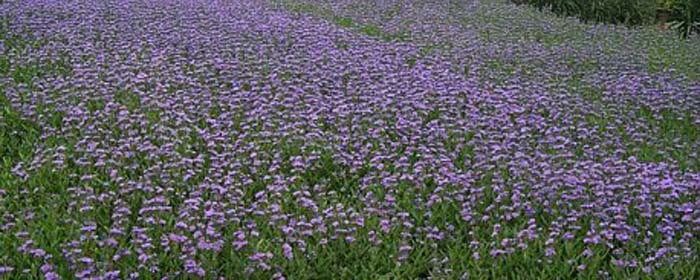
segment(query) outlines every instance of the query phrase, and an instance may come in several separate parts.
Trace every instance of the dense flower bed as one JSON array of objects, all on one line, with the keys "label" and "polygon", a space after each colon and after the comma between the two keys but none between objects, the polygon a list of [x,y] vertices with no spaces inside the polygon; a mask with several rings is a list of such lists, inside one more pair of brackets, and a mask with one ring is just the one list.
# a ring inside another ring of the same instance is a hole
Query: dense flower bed
[{"label": "dense flower bed", "polygon": [[[695,271],[700,230],[700,110],[700,85],[690,73],[699,66],[685,60],[670,61],[654,51],[677,47],[686,58],[695,56],[696,45],[666,45],[663,35],[606,26],[572,25],[534,11],[498,3],[473,1],[436,5],[419,1],[337,1],[319,2],[211,1],[59,1],[26,0],[0,3],[4,34],[0,41],[3,103],[0,135],[5,144],[0,181],[0,274],[9,277],[132,279],[166,278],[375,278],[379,275],[402,278],[511,277],[515,276],[616,277],[650,274],[668,276]],[[517,16],[511,29],[495,32],[512,15]],[[659,44],[640,51],[653,35]]]}]

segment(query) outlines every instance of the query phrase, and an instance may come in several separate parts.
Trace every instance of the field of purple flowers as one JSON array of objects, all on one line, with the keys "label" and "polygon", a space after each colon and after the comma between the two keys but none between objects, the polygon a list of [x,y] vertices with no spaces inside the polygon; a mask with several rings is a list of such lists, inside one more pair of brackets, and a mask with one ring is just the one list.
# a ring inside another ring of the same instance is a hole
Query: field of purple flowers
[{"label": "field of purple flowers", "polygon": [[474,279],[609,278],[700,279],[700,43],[697,38],[679,40],[672,34],[645,28],[584,24],[499,0],[430,1],[424,0],[150,0],[0,0],[0,278],[15,279]]}]

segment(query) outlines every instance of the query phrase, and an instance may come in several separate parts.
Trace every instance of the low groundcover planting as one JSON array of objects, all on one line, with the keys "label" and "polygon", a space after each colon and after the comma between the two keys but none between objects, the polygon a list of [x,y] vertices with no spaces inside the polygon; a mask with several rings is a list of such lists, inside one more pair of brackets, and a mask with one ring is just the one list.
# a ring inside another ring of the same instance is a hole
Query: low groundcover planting
[{"label": "low groundcover planting", "polygon": [[677,40],[672,33],[618,26],[587,24],[505,1],[233,0],[102,0],[98,1],[6,0],[0,3],[0,279],[338,279],[627,278],[690,279],[700,277],[700,154],[700,43]]}]

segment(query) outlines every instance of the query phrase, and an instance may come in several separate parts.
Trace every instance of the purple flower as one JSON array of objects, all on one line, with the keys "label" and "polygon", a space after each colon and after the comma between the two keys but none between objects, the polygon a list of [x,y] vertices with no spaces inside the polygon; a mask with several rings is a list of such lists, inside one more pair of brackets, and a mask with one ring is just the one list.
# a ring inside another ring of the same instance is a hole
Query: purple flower
[{"label": "purple flower", "polygon": [[390,229],[389,221],[387,220],[381,220],[380,223],[381,228],[384,233],[388,233]]},{"label": "purple flower", "polygon": [[284,243],[282,247],[283,251],[283,255],[286,256],[284,257],[291,260],[293,257],[293,249],[288,243]]},{"label": "purple flower", "polygon": [[58,280],[62,278],[56,273],[52,271],[53,272],[48,272],[44,274],[44,279],[47,280]]},{"label": "purple flower", "polygon": [[110,271],[105,273],[103,277],[106,279],[119,279],[120,275],[120,271],[118,270],[114,270],[116,271]]},{"label": "purple flower", "polygon": [[0,274],[4,274],[9,273],[15,270],[14,269],[14,268],[7,266],[0,266]]},{"label": "purple flower", "polygon": [[556,250],[555,252],[554,248],[548,247],[545,250],[545,256],[547,257],[551,257],[555,255],[556,254]]}]

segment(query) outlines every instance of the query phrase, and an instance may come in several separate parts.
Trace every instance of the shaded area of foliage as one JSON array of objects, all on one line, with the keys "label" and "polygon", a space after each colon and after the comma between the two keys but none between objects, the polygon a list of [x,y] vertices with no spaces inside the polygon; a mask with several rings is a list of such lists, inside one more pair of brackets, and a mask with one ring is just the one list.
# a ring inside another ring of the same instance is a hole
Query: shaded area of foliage
[{"label": "shaded area of foliage", "polygon": [[569,16],[576,16],[585,21],[590,21],[611,23],[633,25],[650,24],[657,20],[666,22],[682,36],[686,37],[692,33],[700,30],[700,0],[694,0],[581,0],[511,0],[515,3],[532,5],[541,9],[548,9],[560,15]]}]

